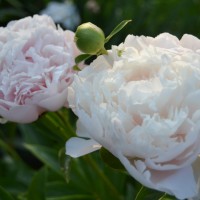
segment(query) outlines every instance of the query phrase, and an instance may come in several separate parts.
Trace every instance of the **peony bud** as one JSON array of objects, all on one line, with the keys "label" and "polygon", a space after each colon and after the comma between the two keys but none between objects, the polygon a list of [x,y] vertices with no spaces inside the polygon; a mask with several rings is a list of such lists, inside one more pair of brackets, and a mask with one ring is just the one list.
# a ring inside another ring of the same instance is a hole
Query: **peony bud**
[{"label": "peony bud", "polygon": [[95,55],[99,53],[107,53],[104,47],[105,40],[105,36],[103,31],[100,28],[93,24],[89,22],[87,23],[81,24],[77,29],[75,35],[75,41],[78,48],[83,52],[89,54]]}]

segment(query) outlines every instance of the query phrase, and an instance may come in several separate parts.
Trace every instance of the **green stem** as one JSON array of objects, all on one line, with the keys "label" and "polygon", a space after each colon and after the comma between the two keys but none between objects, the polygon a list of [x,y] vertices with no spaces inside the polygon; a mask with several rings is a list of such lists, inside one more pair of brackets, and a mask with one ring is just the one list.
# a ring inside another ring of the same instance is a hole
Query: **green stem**
[{"label": "green stem", "polygon": [[111,182],[100,169],[98,165],[96,163],[90,156],[91,155],[86,155],[88,156],[84,156],[84,158],[96,172],[103,180],[106,185],[106,186],[110,189],[111,193],[116,197],[113,199],[118,200],[116,199],[121,200],[120,195],[117,190]]},{"label": "green stem", "polygon": [[97,54],[97,56],[102,55],[100,54],[104,55],[108,55],[108,53],[106,49],[105,48],[104,46],[101,50],[100,48],[100,50]]}]

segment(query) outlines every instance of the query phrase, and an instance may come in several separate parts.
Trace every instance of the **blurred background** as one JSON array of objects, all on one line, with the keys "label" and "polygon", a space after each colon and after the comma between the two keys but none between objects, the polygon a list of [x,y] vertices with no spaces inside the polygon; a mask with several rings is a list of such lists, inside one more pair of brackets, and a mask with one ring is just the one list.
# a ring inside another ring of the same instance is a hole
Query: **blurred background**
[{"label": "blurred background", "polygon": [[114,26],[123,20],[127,19],[131,19],[134,21],[116,37],[112,39],[112,44],[121,42],[127,34],[144,35],[155,36],[163,32],[168,32],[177,36],[180,38],[184,33],[190,33],[200,38],[200,33],[199,29],[200,23],[200,0],[169,0],[165,1],[159,0],[95,0],[67,0],[63,1],[59,0],[42,0],[38,1],[32,0],[0,0],[0,26],[5,26],[9,21],[36,14],[47,14],[53,17],[55,22],[61,24],[64,28],[74,30],[78,24],[89,21],[94,23],[103,29],[106,34],[110,33]]},{"label": "blurred background", "polygon": [[[108,199],[123,200],[133,200],[142,186],[119,167],[118,171],[112,169],[102,162],[101,157],[108,163],[111,159],[110,155],[101,152],[101,155],[97,152],[79,159],[71,159],[66,157],[64,153],[65,142],[70,137],[75,134],[75,126],[76,118],[71,111],[63,109],[56,113],[46,113],[35,123],[25,125],[21,124],[9,123],[0,126],[0,200],[9,200],[13,199],[18,200],[66,200],[85,199],[104,200]],[[117,44],[122,43],[127,34],[155,36],[163,32],[168,32],[175,35],[179,38],[185,33],[192,34],[200,38],[200,0],[91,0],[76,0],[72,1],[68,0],[64,1],[37,0],[0,0],[0,26],[6,26],[10,21],[19,19],[36,14],[47,14],[51,16],[57,24],[61,25],[63,29],[68,29],[75,31],[77,26],[82,23],[90,21],[103,29],[107,36],[120,21],[127,19],[134,20],[129,24],[116,36],[111,39],[107,48],[112,44]],[[158,192],[153,192],[145,188],[141,199],[156,200],[160,198],[162,194]],[[167,199],[174,199],[171,196]]]}]

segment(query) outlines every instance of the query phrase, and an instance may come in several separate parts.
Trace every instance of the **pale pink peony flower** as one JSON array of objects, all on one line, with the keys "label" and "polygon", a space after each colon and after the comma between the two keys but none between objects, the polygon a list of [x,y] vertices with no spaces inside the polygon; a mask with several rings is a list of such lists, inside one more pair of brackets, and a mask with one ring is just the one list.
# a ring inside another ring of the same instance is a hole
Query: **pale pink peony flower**
[{"label": "pale pink peony flower", "polygon": [[84,69],[76,75],[73,84],[69,87],[68,98],[69,104],[75,113],[79,118],[77,125],[77,133],[79,137],[90,138],[88,141],[81,138],[71,138],[66,144],[66,153],[74,158],[99,149],[102,145],[118,158],[132,176],[145,186],[174,195],[180,199],[191,198],[197,195],[199,186],[199,174],[196,170],[200,170],[199,162],[200,144],[200,40],[192,35],[184,35],[180,41],[174,36],[164,32],[155,38],[142,36],[140,37],[129,35],[124,43],[118,46],[113,46],[108,55],[100,56],[89,66]]},{"label": "pale pink peony flower", "polygon": [[35,121],[42,112],[47,111],[55,111],[67,104],[67,88],[71,83],[73,78],[74,72],[72,68],[74,64],[74,59],[79,53],[74,42],[74,33],[70,31],[64,31],[60,28],[55,26],[54,22],[50,17],[35,15],[35,16],[22,19],[17,21],[13,21],[8,24],[7,27],[0,27],[0,116],[8,120],[21,123],[27,123]]}]

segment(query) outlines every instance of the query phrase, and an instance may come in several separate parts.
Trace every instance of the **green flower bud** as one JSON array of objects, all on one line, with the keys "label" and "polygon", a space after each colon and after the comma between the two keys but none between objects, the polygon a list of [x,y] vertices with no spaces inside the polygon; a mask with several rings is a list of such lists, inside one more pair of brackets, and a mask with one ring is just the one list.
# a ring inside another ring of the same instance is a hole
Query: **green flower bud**
[{"label": "green flower bud", "polygon": [[100,28],[93,24],[89,22],[87,23],[81,24],[77,29],[75,35],[75,40],[76,44],[79,49],[80,50],[85,53],[95,55],[99,53],[106,53],[106,51],[104,47],[105,40],[105,36],[103,31]]}]

